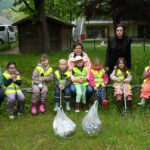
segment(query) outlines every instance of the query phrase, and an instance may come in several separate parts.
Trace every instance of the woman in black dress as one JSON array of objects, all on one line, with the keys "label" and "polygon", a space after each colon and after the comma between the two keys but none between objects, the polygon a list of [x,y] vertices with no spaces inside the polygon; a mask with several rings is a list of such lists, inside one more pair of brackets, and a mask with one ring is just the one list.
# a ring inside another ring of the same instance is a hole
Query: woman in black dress
[{"label": "woman in black dress", "polygon": [[106,69],[108,72],[108,74],[112,73],[113,70],[115,65],[118,58],[123,57],[124,57],[127,63],[127,66],[129,70],[131,67],[131,42],[132,42],[131,38],[130,38],[126,36],[125,35],[125,31],[123,26],[119,24],[120,25],[117,25],[115,30],[116,34],[114,38],[109,38],[108,41],[107,49],[106,54]]}]

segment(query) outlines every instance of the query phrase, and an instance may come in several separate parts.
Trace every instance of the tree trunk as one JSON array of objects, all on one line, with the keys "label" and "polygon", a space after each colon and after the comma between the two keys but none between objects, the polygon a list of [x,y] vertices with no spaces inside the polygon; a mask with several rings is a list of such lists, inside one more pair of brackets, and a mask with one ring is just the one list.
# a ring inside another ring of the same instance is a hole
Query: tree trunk
[{"label": "tree trunk", "polygon": [[41,53],[47,53],[49,49],[49,37],[47,28],[47,24],[45,15],[45,11],[44,6],[45,0],[34,0],[35,8],[37,15],[36,13],[37,19],[38,35],[38,40],[40,41],[40,45],[39,48]]}]

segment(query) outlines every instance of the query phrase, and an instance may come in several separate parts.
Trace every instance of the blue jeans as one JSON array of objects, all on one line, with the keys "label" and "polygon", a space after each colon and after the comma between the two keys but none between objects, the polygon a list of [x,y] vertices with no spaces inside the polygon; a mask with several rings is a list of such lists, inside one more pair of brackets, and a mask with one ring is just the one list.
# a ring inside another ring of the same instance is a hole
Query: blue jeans
[{"label": "blue jeans", "polygon": [[[70,91],[69,87],[66,87],[64,90],[63,89],[61,94],[63,94],[66,101],[70,101],[71,97]],[[60,102],[60,91],[59,87],[56,87],[54,93],[54,101],[56,102]],[[62,98],[62,97],[61,96],[61,98]]]},{"label": "blue jeans", "polygon": [[[91,97],[93,93],[93,90],[91,86],[89,85],[87,85],[86,88],[86,100],[88,101]],[[74,85],[73,84],[70,86],[70,90],[73,97],[76,98],[76,89]]]},{"label": "blue jeans", "polygon": [[106,91],[104,87],[99,87],[97,91],[94,91],[94,100],[97,100],[99,102],[104,100],[105,98],[106,100]]}]

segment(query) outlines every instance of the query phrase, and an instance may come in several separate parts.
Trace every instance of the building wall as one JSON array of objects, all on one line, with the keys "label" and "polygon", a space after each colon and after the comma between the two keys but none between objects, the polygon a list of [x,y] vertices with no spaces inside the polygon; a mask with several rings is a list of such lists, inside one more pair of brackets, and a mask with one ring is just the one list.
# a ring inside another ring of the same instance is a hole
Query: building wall
[{"label": "building wall", "polygon": [[50,49],[49,47],[50,51],[57,51],[61,50],[61,25],[59,25],[53,22],[49,22],[48,24],[49,36],[49,43]]},{"label": "building wall", "polygon": [[[48,21],[48,25],[49,39],[49,50],[47,51],[52,51],[67,50],[71,49],[71,40],[72,42],[71,36],[72,32],[72,27],[56,23],[57,22]],[[19,48],[22,53],[29,52],[40,52],[41,47],[42,45],[40,44],[41,42],[37,35],[38,34],[38,30],[36,24],[32,24],[32,22],[31,21],[27,21],[23,23],[20,23],[18,26],[18,34],[19,44]]]},{"label": "building wall", "polygon": [[35,24],[32,24],[31,26],[31,22],[27,22],[23,24],[20,24],[18,27],[18,36],[19,44],[19,48],[21,52],[34,52],[39,51],[40,43],[38,38],[37,37],[37,29]]},{"label": "building wall", "polygon": [[[102,30],[103,30],[103,38],[107,38],[109,36],[114,36],[114,27],[112,23],[108,23],[104,24],[100,23],[102,24],[96,23],[98,24],[84,24],[83,31],[82,33],[86,34],[87,39],[89,37],[88,34],[88,28],[89,28],[93,29],[93,33],[95,34],[95,38],[99,38],[98,33],[98,32],[97,30],[96,32],[96,28],[100,30],[99,31]],[[133,37],[138,37],[138,23],[132,22],[130,23],[123,23],[126,29],[127,33],[128,36]],[[95,33],[94,30],[94,28],[95,29]]]},{"label": "building wall", "polygon": [[68,52],[71,48],[72,42],[72,28],[70,27],[62,26],[61,30],[61,34],[62,44],[61,42],[62,46],[62,50],[66,50],[64,51],[68,50]]}]

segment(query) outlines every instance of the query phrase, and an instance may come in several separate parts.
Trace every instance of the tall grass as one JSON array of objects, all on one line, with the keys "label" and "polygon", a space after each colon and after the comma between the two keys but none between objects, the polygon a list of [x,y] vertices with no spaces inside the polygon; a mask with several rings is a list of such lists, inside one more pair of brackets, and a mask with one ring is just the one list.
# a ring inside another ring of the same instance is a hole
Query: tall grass
[{"label": "tall grass", "polygon": [[[149,126],[150,122],[150,110],[149,105],[144,109],[139,108],[136,104],[139,99],[139,94],[138,90],[134,90],[133,110],[132,113],[129,113],[126,118],[122,118],[118,113],[113,96],[113,89],[109,89],[107,91],[110,103],[110,108],[107,110],[99,106],[99,116],[103,123],[103,127],[101,132],[97,135],[93,136],[90,136],[83,132],[81,125],[82,119],[85,115],[84,111],[79,113],[80,114],[75,114],[73,110],[71,112],[67,112],[67,114],[77,125],[77,129],[75,134],[65,139],[58,137],[54,135],[52,125],[55,114],[53,112],[53,90],[54,86],[51,82],[50,87],[50,91],[48,100],[46,104],[46,113],[42,115],[40,114],[34,117],[31,115],[30,110],[31,95],[29,94],[26,95],[26,111],[25,115],[21,118],[17,117],[12,121],[9,120],[7,116],[6,105],[6,101],[3,105],[1,109],[0,122],[0,150],[66,150],[149,150],[150,148],[149,140],[150,134],[150,130]],[[24,87],[31,86],[31,78],[32,72],[34,68],[38,62],[40,56],[37,54],[22,54],[20,55],[1,55],[0,63],[3,70],[4,70],[8,61],[16,61],[18,69],[21,73],[25,82],[23,84]],[[141,84],[143,80],[142,76],[144,68],[148,63],[147,59],[149,58],[150,54],[150,49],[146,48],[146,52],[143,52],[142,46],[140,47],[132,47],[132,69],[133,79],[132,84]],[[84,43],[84,47],[90,58],[99,57],[104,65],[106,47],[100,48],[96,46],[95,51],[93,48],[93,43]],[[54,69],[56,69],[60,58],[68,58],[69,52],[59,52],[57,53],[50,53],[49,55],[50,63]],[[92,98],[90,103],[92,103]]]}]

